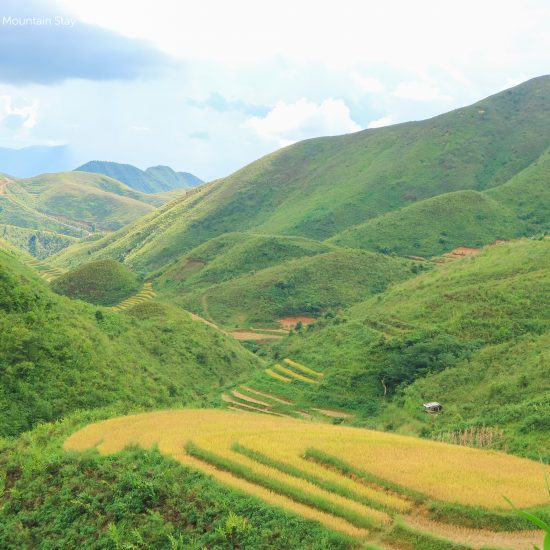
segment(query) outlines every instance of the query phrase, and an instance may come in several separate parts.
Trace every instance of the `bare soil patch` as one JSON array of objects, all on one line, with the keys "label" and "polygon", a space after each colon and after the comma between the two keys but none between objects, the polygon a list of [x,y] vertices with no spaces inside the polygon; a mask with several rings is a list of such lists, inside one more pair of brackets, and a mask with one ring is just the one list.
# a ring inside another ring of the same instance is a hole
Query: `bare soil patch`
[{"label": "bare soil patch", "polygon": [[304,325],[310,324],[316,321],[316,319],[312,317],[302,316],[291,316],[278,319],[278,322],[281,327],[288,330],[295,328],[296,324],[300,322]]}]

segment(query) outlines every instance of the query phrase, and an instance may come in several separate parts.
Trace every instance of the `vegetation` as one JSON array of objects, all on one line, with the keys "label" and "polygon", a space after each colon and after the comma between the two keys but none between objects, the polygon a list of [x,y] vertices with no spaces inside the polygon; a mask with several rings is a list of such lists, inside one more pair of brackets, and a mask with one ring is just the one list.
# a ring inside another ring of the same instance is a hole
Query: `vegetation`
[{"label": "vegetation", "polygon": [[88,263],[73,269],[62,275],[52,283],[52,288],[58,293],[72,298],[86,301],[93,304],[108,306],[117,304],[137,291],[141,285],[136,275],[123,265],[113,260],[102,260]]},{"label": "vegetation", "polygon": [[210,287],[205,291],[197,291],[178,299],[182,305],[227,326],[257,323],[273,323],[279,318],[289,315],[318,315],[330,309],[349,306],[373,294],[380,293],[390,284],[413,276],[417,267],[410,261],[362,251],[339,250],[293,260]]},{"label": "vegetation", "polygon": [[25,252],[39,259],[44,259],[62,250],[77,241],[76,237],[73,237],[49,231],[33,229],[11,225],[0,224],[0,237],[15,246],[20,250]]},{"label": "vegetation", "polygon": [[155,548],[161,550],[199,550],[206,547],[223,549],[246,548],[307,548],[313,550],[343,550],[357,546],[353,540],[325,528],[318,523],[267,505],[258,498],[222,486],[211,478],[162,455],[156,450],[129,448],[112,456],[100,456],[97,452],[69,453],[62,449],[63,440],[74,430],[85,423],[115,413],[110,411],[80,413],[61,423],[43,425],[15,440],[0,442],[0,547],[7,550],[19,550],[23,548]]},{"label": "vegetation", "polygon": [[482,193],[471,190],[448,193],[424,200],[356,226],[334,237],[329,241],[338,245],[373,250],[380,252],[402,255],[435,256],[450,251],[459,246],[477,247],[499,240],[507,240],[535,232],[541,228],[534,226],[530,226],[516,216],[513,212]]},{"label": "vegetation", "polygon": [[[384,429],[404,429],[411,433],[439,439],[446,432],[484,426],[505,431],[499,448],[535,458],[550,458],[547,433],[549,383],[548,336],[550,331],[548,298],[550,241],[524,240],[485,249],[479,255],[450,262],[430,272],[393,286],[383,294],[352,307],[343,315],[322,318],[313,325],[272,346],[275,358],[289,356],[326,374],[317,386],[283,384],[255,374],[253,387],[294,399],[299,403],[311,403],[354,411],[366,425]],[[422,413],[422,403],[434,400],[444,403],[444,413],[435,417]]]},{"label": "vegetation", "polygon": [[42,280],[7,251],[0,251],[0,394],[0,436],[12,436],[29,429],[36,424],[60,418],[74,410],[99,408],[112,403],[119,403],[127,410],[138,408],[155,408],[207,401],[208,394],[255,367],[258,361],[234,341],[202,323],[195,322],[185,313],[173,307],[154,302],[147,302],[129,309],[127,314],[120,314],[55,295]]}]

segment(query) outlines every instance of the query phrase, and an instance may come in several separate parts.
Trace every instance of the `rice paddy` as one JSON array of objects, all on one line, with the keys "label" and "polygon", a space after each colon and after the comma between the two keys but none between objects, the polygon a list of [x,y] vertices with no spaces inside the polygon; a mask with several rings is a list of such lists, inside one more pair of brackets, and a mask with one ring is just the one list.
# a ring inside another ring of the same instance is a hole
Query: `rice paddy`
[{"label": "rice paddy", "polygon": [[140,304],[153,298],[157,295],[156,294],[152,287],[152,283],[146,282],[141,290],[136,294],[128,298],[112,308],[115,311],[122,311],[134,306]]},{"label": "rice paddy", "polygon": [[[505,454],[356,428],[300,420],[273,414],[246,412],[239,408],[239,412],[226,410],[169,410],[116,418],[90,425],[72,435],[65,443],[66,450],[79,451],[95,448],[103,454],[115,453],[131,443],[147,448],[157,446],[163,454],[210,474],[222,483],[259,497],[269,503],[318,521],[331,528],[368,541],[391,528],[400,517],[416,517],[428,502],[450,503],[467,508],[476,507],[505,514],[507,507],[501,495],[505,494],[519,507],[530,508],[544,505],[546,496],[543,472],[539,463]],[[232,405],[237,400],[234,395],[224,397]],[[248,410],[253,411],[257,403],[249,401]],[[500,539],[506,539],[506,533],[500,533]],[[442,529],[439,522],[433,529]]]}]

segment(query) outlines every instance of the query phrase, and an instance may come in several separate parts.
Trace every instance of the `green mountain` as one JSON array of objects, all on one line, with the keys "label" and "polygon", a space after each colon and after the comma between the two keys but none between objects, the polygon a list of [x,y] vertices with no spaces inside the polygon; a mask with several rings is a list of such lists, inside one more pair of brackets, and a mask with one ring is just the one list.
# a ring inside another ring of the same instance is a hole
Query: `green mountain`
[{"label": "green mountain", "polygon": [[[293,397],[298,401],[354,411],[367,426],[439,438],[451,437],[469,429],[474,431],[485,426],[503,434],[500,448],[529,456],[550,458],[549,440],[550,366],[548,347],[550,331],[550,239],[516,241],[485,248],[477,255],[441,265],[429,272],[390,287],[387,291],[352,307],[334,318],[321,319],[306,332],[297,333],[275,345],[273,351],[277,357],[291,357],[325,374],[320,385],[294,384]],[[255,385],[276,394],[285,395],[285,384],[262,377]],[[444,414],[434,417],[423,413],[422,402],[437,401],[444,405]]]},{"label": "green mountain", "polygon": [[184,294],[177,302],[224,326],[239,326],[260,323],[274,324],[279,317],[305,315],[316,316],[324,312],[349,306],[374,294],[382,292],[392,283],[414,276],[413,262],[383,255],[360,251],[337,250],[287,261],[271,267],[238,277],[190,294]]},{"label": "green mountain", "polygon": [[52,287],[55,292],[71,298],[83,300],[93,304],[108,306],[116,305],[138,291],[141,285],[136,275],[123,265],[113,260],[101,260],[81,265],[56,278],[52,283]]},{"label": "green mountain", "polygon": [[530,224],[518,218],[510,209],[483,193],[470,190],[447,193],[424,200],[383,215],[353,227],[331,238],[328,242],[341,246],[374,250],[401,255],[435,256],[460,246],[478,247],[497,240],[508,240],[540,231],[541,226]]},{"label": "green mountain", "polygon": [[42,258],[56,252],[74,242],[74,237],[84,237],[96,232],[115,230],[151,212],[167,200],[161,196],[155,196],[137,192],[120,182],[106,176],[79,172],[66,172],[55,174],[45,174],[27,179],[15,179],[0,175],[0,233],[3,237],[27,252]]},{"label": "green mountain", "polygon": [[20,262],[17,254],[8,250],[0,250],[0,412],[0,436],[12,436],[29,429],[38,423],[59,419],[72,411],[110,406],[124,410],[197,404],[213,391],[257,366],[258,360],[235,341],[202,323],[193,321],[187,313],[164,303],[152,301],[135,306],[123,314],[56,295],[37,274]]},{"label": "green mountain", "polygon": [[[121,260],[139,272],[153,272],[211,238],[233,231],[302,236],[318,240],[327,239],[354,227],[436,196],[459,191],[487,192],[475,220],[477,227],[470,232],[445,220],[422,220],[423,232],[432,224],[429,234],[419,236],[419,243],[424,251],[436,253],[451,247],[462,238],[476,236],[476,244],[488,244],[500,235],[515,236],[542,229],[544,210],[538,205],[530,218],[536,190],[530,175],[536,173],[543,182],[548,165],[545,161],[550,144],[550,77],[544,76],[527,82],[474,104],[428,120],[363,131],[343,136],[307,140],[282,149],[257,161],[228,177],[200,187],[193,193],[175,200],[151,215],[86,249],[84,253]],[[523,207],[515,204],[522,199],[517,193],[496,190],[505,185],[523,187],[526,183],[534,188]],[[445,215],[447,208],[429,203],[418,208],[423,216]],[[61,261],[79,261],[79,249]],[[412,235],[416,230],[416,221],[407,231]],[[407,253],[418,252],[407,245]]]},{"label": "green mountain", "polygon": [[170,167],[161,165],[148,168],[144,171],[132,165],[105,161],[99,161],[91,161],[75,169],[76,171],[103,174],[115,179],[124,183],[133,189],[145,193],[157,193],[180,189],[194,187],[204,182],[192,174],[185,172],[176,172]]}]

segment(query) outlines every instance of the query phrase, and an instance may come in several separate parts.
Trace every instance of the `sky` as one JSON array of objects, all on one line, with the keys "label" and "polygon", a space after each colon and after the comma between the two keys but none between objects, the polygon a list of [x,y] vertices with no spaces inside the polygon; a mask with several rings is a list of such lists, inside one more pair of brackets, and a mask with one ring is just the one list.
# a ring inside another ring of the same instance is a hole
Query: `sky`
[{"label": "sky", "polygon": [[434,116],[476,101],[528,79],[550,73],[550,4],[547,0],[517,1],[339,0],[255,0],[203,0],[193,3],[183,0],[1,0],[0,5],[0,149],[50,145],[54,151],[64,147],[64,168],[71,169],[93,159],[129,163],[144,168],[161,163],[208,180],[223,177],[269,152],[303,139],[346,133]]}]

